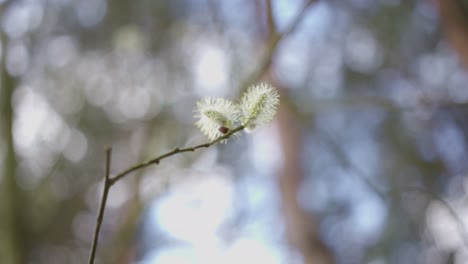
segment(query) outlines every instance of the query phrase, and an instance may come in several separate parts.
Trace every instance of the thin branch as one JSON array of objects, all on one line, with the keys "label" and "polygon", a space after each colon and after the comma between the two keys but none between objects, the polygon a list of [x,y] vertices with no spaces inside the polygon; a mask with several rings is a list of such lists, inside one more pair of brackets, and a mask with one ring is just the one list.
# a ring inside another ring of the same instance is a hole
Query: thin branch
[{"label": "thin branch", "polygon": [[192,152],[198,149],[203,148],[207,148],[230,137],[234,134],[244,129],[244,126],[239,126],[226,134],[210,142],[209,142],[191,147],[183,148],[176,148],[168,153],[164,154],[145,162],[132,166],[118,174],[114,177],[109,180],[111,186],[124,177],[130,173],[140,169],[144,168],[153,164],[158,164],[161,160],[179,153],[188,152]]},{"label": "thin branch", "polygon": [[101,200],[99,211],[96,221],[96,225],[92,244],[90,252],[89,264],[93,264],[94,262],[100,229],[103,219],[104,212],[106,204],[109,191],[112,185],[130,173],[135,171],[149,166],[153,164],[158,164],[161,160],[174,155],[185,152],[192,152],[198,149],[203,148],[207,148],[224,140],[227,139],[236,133],[246,128],[242,125],[232,130],[223,136],[209,142],[191,147],[183,148],[177,148],[165,154],[161,155],[146,162],[141,163],[130,167],[116,175],[115,177],[111,178],[110,173],[111,148],[106,149],[106,168],[104,186],[103,194]]},{"label": "thin branch", "polygon": [[103,219],[104,213],[105,208],[109,191],[111,186],[110,179],[110,174],[111,152],[112,150],[109,146],[106,150],[106,161],[105,178],[104,182],[103,193],[99,209],[99,212],[96,221],[96,225],[92,244],[90,254],[89,260],[88,264],[93,264],[94,262],[96,250],[98,242],[99,234]]}]

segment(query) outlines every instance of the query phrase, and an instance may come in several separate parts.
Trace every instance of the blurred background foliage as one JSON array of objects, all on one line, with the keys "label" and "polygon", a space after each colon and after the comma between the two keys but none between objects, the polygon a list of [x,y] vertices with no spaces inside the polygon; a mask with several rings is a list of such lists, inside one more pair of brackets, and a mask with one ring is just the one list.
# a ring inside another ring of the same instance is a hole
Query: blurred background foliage
[{"label": "blurred background foliage", "polygon": [[227,144],[177,156],[125,178],[111,189],[98,248],[97,263],[306,263],[382,264],[393,263],[468,263],[467,149],[468,121],[468,25],[467,0],[344,0],[303,1],[299,0],[173,0],[108,1],[104,0],[0,0],[1,46],[0,135],[0,263],[86,263],[102,187],[105,146],[113,146],[112,174],[177,147],[188,146],[206,141],[193,124],[192,110],[197,99],[211,95],[236,99],[246,85],[264,80],[279,88],[282,97],[278,116],[273,125]]}]

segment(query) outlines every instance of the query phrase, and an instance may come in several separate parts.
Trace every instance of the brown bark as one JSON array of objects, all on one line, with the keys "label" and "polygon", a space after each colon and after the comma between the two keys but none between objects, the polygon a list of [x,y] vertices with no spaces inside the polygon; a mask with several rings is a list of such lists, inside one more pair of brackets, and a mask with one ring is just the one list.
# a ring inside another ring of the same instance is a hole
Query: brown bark
[{"label": "brown bark", "polygon": [[331,253],[319,238],[318,224],[312,215],[304,211],[299,205],[297,199],[297,193],[302,181],[303,173],[301,161],[302,161],[301,152],[302,141],[297,120],[292,112],[286,104],[280,104],[278,115],[280,142],[284,158],[282,167],[279,172],[279,182],[282,199],[282,204],[286,225],[287,237],[290,243],[302,256],[305,264],[325,264],[334,263],[333,258]]},{"label": "brown bark", "polygon": [[463,1],[459,0],[437,0],[437,2],[442,29],[443,32],[447,40],[455,50],[458,54],[465,67],[468,67],[468,4],[463,4]]}]

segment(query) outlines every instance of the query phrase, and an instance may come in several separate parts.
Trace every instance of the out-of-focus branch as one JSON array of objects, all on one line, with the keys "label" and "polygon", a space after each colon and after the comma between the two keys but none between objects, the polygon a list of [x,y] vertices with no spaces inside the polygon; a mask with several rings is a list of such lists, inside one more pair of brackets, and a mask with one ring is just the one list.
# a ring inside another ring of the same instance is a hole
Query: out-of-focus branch
[{"label": "out-of-focus branch", "polygon": [[[318,224],[315,219],[304,210],[299,204],[297,200],[297,195],[303,176],[301,152],[302,145],[299,126],[298,128],[299,123],[290,107],[290,104],[281,104],[278,113],[280,144],[284,158],[282,167],[279,172],[278,178],[282,201],[283,214],[286,222],[286,232],[289,243],[303,256],[303,263],[310,264],[328,264],[333,263],[333,255],[324,243],[320,240]],[[308,1],[301,10],[290,25],[282,32],[278,34],[274,21],[271,1],[267,0],[267,24],[269,31],[269,39],[267,43],[267,49],[258,69],[249,77],[253,79],[258,79],[270,68],[277,46],[282,39],[294,31],[302,20],[309,7],[314,1]],[[286,93],[285,89],[279,89],[283,99]]]},{"label": "out-of-focus branch", "polygon": [[[3,140],[5,154],[3,162],[2,175],[0,182],[0,233],[2,234],[0,238],[0,263],[10,263],[15,264],[24,263],[24,255],[21,249],[24,249],[23,240],[24,229],[23,222],[21,218],[21,210],[24,209],[21,204],[22,197],[16,181],[16,168],[17,164],[15,151],[13,141],[13,106],[12,98],[16,83],[15,78],[9,74],[6,68],[5,57],[3,54],[0,66],[0,122],[3,122],[0,126],[0,133]],[[0,42],[7,47],[6,37],[0,34]],[[0,5],[0,15],[3,11]]]},{"label": "out-of-focus branch", "polygon": [[439,14],[443,30],[447,39],[457,52],[460,58],[463,62],[466,68],[468,65],[468,7],[460,0],[438,0]]},{"label": "out-of-focus branch", "polygon": [[450,203],[438,195],[434,192],[431,192],[423,188],[415,187],[411,187],[413,188],[405,188],[404,191],[409,192],[416,192],[426,196],[441,203],[447,210],[455,222],[459,231],[460,231],[460,236],[463,243],[466,248],[468,248],[468,231],[463,221],[456,211],[450,204]]},{"label": "out-of-focus branch", "polygon": [[325,133],[322,133],[323,137],[322,138],[328,143],[332,150],[336,155],[339,161],[346,167],[354,171],[356,176],[371,190],[383,201],[387,200],[386,194],[376,185],[364,171],[351,160],[335,140],[329,135]]},{"label": "out-of-focus branch", "polygon": [[[278,117],[280,140],[283,156],[283,165],[279,173],[279,184],[282,197],[283,208],[286,225],[286,231],[288,239],[291,245],[300,252],[303,258],[303,263],[308,264],[329,264],[334,262],[332,254],[322,241],[320,240],[318,224],[315,219],[304,210],[299,204],[297,200],[297,193],[303,177],[301,150],[302,146],[299,123],[295,115],[287,106],[282,104],[278,112]],[[281,93],[283,98],[285,93]]]},{"label": "out-of-focus branch", "polygon": [[224,24],[222,19],[220,15],[218,10],[219,8],[219,1],[213,0],[206,0],[210,15],[212,19],[212,23],[213,23],[217,34],[222,35],[223,35],[224,29]]},{"label": "out-of-focus branch", "polygon": [[266,45],[266,50],[255,71],[250,74],[240,86],[242,92],[246,90],[250,84],[257,82],[261,77],[270,67],[279,42],[294,31],[300,23],[304,17],[309,8],[316,0],[309,0],[303,7],[298,14],[291,23],[284,31],[279,33],[275,32],[271,32],[271,33]]},{"label": "out-of-focus branch", "polygon": [[273,12],[272,1],[270,0],[266,0],[266,7],[267,13],[266,11],[267,21],[267,26],[269,30],[270,35],[273,34],[277,34],[277,29],[274,21]]}]

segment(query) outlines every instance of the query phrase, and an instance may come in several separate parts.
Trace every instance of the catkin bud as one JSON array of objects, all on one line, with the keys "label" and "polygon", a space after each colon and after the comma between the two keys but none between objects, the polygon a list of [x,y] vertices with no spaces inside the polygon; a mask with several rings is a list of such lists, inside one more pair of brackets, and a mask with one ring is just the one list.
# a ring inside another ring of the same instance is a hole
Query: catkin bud
[{"label": "catkin bud", "polygon": [[241,119],[242,125],[246,126],[246,132],[252,131],[255,127],[259,127],[264,126],[270,123],[273,119],[276,113],[279,102],[279,96],[275,88],[270,85],[265,83],[261,83],[261,84],[254,86],[249,87],[246,93],[242,96],[240,104],[241,115]]},{"label": "catkin bud", "polygon": [[220,98],[214,98],[208,97],[198,102],[195,111],[196,112],[195,117],[199,120],[194,124],[207,136],[209,140],[213,140],[229,132],[233,128],[233,124],[237,121],[239,115],[239,111],[237,106],[233,103],[227,100]]}]

